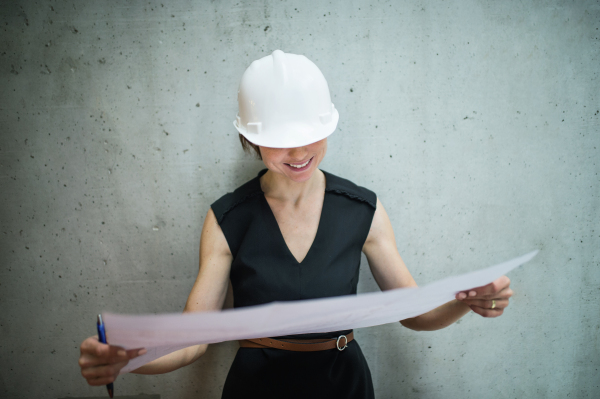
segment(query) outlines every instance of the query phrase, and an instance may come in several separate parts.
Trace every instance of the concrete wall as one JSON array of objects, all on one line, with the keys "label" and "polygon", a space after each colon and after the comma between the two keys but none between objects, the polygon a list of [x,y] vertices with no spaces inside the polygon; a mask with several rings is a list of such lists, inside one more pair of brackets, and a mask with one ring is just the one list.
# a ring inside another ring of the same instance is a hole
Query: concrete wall
[{"label": "concrete wall", "polygon": [[[0,396],[10,398],[105,396],[103,388],[88,387],[77,369],[78,344],[94,332],[95,314],[103,310],[132,313],[181,311],[197,272],[199,236],[204,217],[212,201],[254,176],[263,164],[242,153],[232,124],[236,111],[236,91],[242,73],[250,62],[277,49],[307,55],[325,74],[341,118],[322,168],[368,187],[378,194],[392,219],[400,252],[419,284],[502,261],[537,248],[542,250],[535,260],[510,274],[515,295],[505,315],[491,321],[470,313],[453,327],[434,333],[416,333],[395,324],[359,330],[357,335],[370,364],[378,398],[549,397],[596,397],[600,391],[600,218],[599,214],[600,130],[600,3],[596,1],[467,1],[261,1],[121,1],[3,1],[0,7]],[[216,344],[194,365],[165,376],[126,375],[116,381],[117,394],[158,394],[162,398],[218,398],[237,344]],[[360,285],[362,292],[377,289],[365,263]]]}]

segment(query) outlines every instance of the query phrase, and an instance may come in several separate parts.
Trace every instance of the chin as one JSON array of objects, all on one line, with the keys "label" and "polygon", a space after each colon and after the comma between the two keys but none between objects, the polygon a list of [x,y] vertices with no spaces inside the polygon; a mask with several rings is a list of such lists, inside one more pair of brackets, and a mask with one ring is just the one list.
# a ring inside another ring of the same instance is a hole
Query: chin
[{"label": "chin", "polygon": [[300,183],[309,180],[314,172],[314,170],[309,170],[299,173],[290,172],[292,173],[286,173],[286,176],[292,181]]}]

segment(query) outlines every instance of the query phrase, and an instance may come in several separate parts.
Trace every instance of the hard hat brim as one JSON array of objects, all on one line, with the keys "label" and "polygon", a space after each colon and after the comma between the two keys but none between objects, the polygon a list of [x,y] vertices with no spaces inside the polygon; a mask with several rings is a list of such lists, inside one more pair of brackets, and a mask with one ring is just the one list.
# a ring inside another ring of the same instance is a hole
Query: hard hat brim
[{"label": "hard hat brim", "polygon": [[325,139],[335,131],[339,120],[339,112],[334,107],[330,122],[316,128],[312,127],[304,128],[296,128],[292,126],[289,129],[298,131],[290,131],[289,134],[281,135],[280,132],[261,131],[258,133],[251,133],[247,131],[244,126],[238,126],[238,120],[234,120],[233,124],[237,131],[245,137],[250,142],[258,146],[274,148],[292,148],[305,146],[316,142]]}]

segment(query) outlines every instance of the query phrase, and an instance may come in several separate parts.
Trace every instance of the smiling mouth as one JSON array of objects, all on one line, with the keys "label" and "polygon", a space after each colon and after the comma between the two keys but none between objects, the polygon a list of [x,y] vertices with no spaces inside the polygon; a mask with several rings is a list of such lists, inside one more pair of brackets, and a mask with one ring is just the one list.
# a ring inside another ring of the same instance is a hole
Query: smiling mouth
[{"label": "smiling mouth", "polygon": [[286,163],[284,164],[294,169],[302,169],[308,166],[314,157],[314,156],[308,160],[303,163],[297,164]]}]

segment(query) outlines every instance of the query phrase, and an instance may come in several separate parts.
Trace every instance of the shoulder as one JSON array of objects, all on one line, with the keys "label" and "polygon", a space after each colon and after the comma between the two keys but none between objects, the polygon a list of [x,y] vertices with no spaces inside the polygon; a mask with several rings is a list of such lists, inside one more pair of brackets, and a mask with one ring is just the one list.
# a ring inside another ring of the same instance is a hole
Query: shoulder
[{"label": "shoulder", "polygon": [[377,197],[374,192],[364,187],[357,185],[351,181],[337,176],[327,172],[323,171],[326,178],[326,193],[327,191],[342,195],[354,200],[365,203],[375,209],[377,206]]},{"label": "shoulder", "polygon": [[259,177],[266,171],[259,172],[258,176],[242,185],[233,191],[224,195],[213,203],[211,207],[219,224],[221,223],[226,215],[241,204],[262,193]]}]

